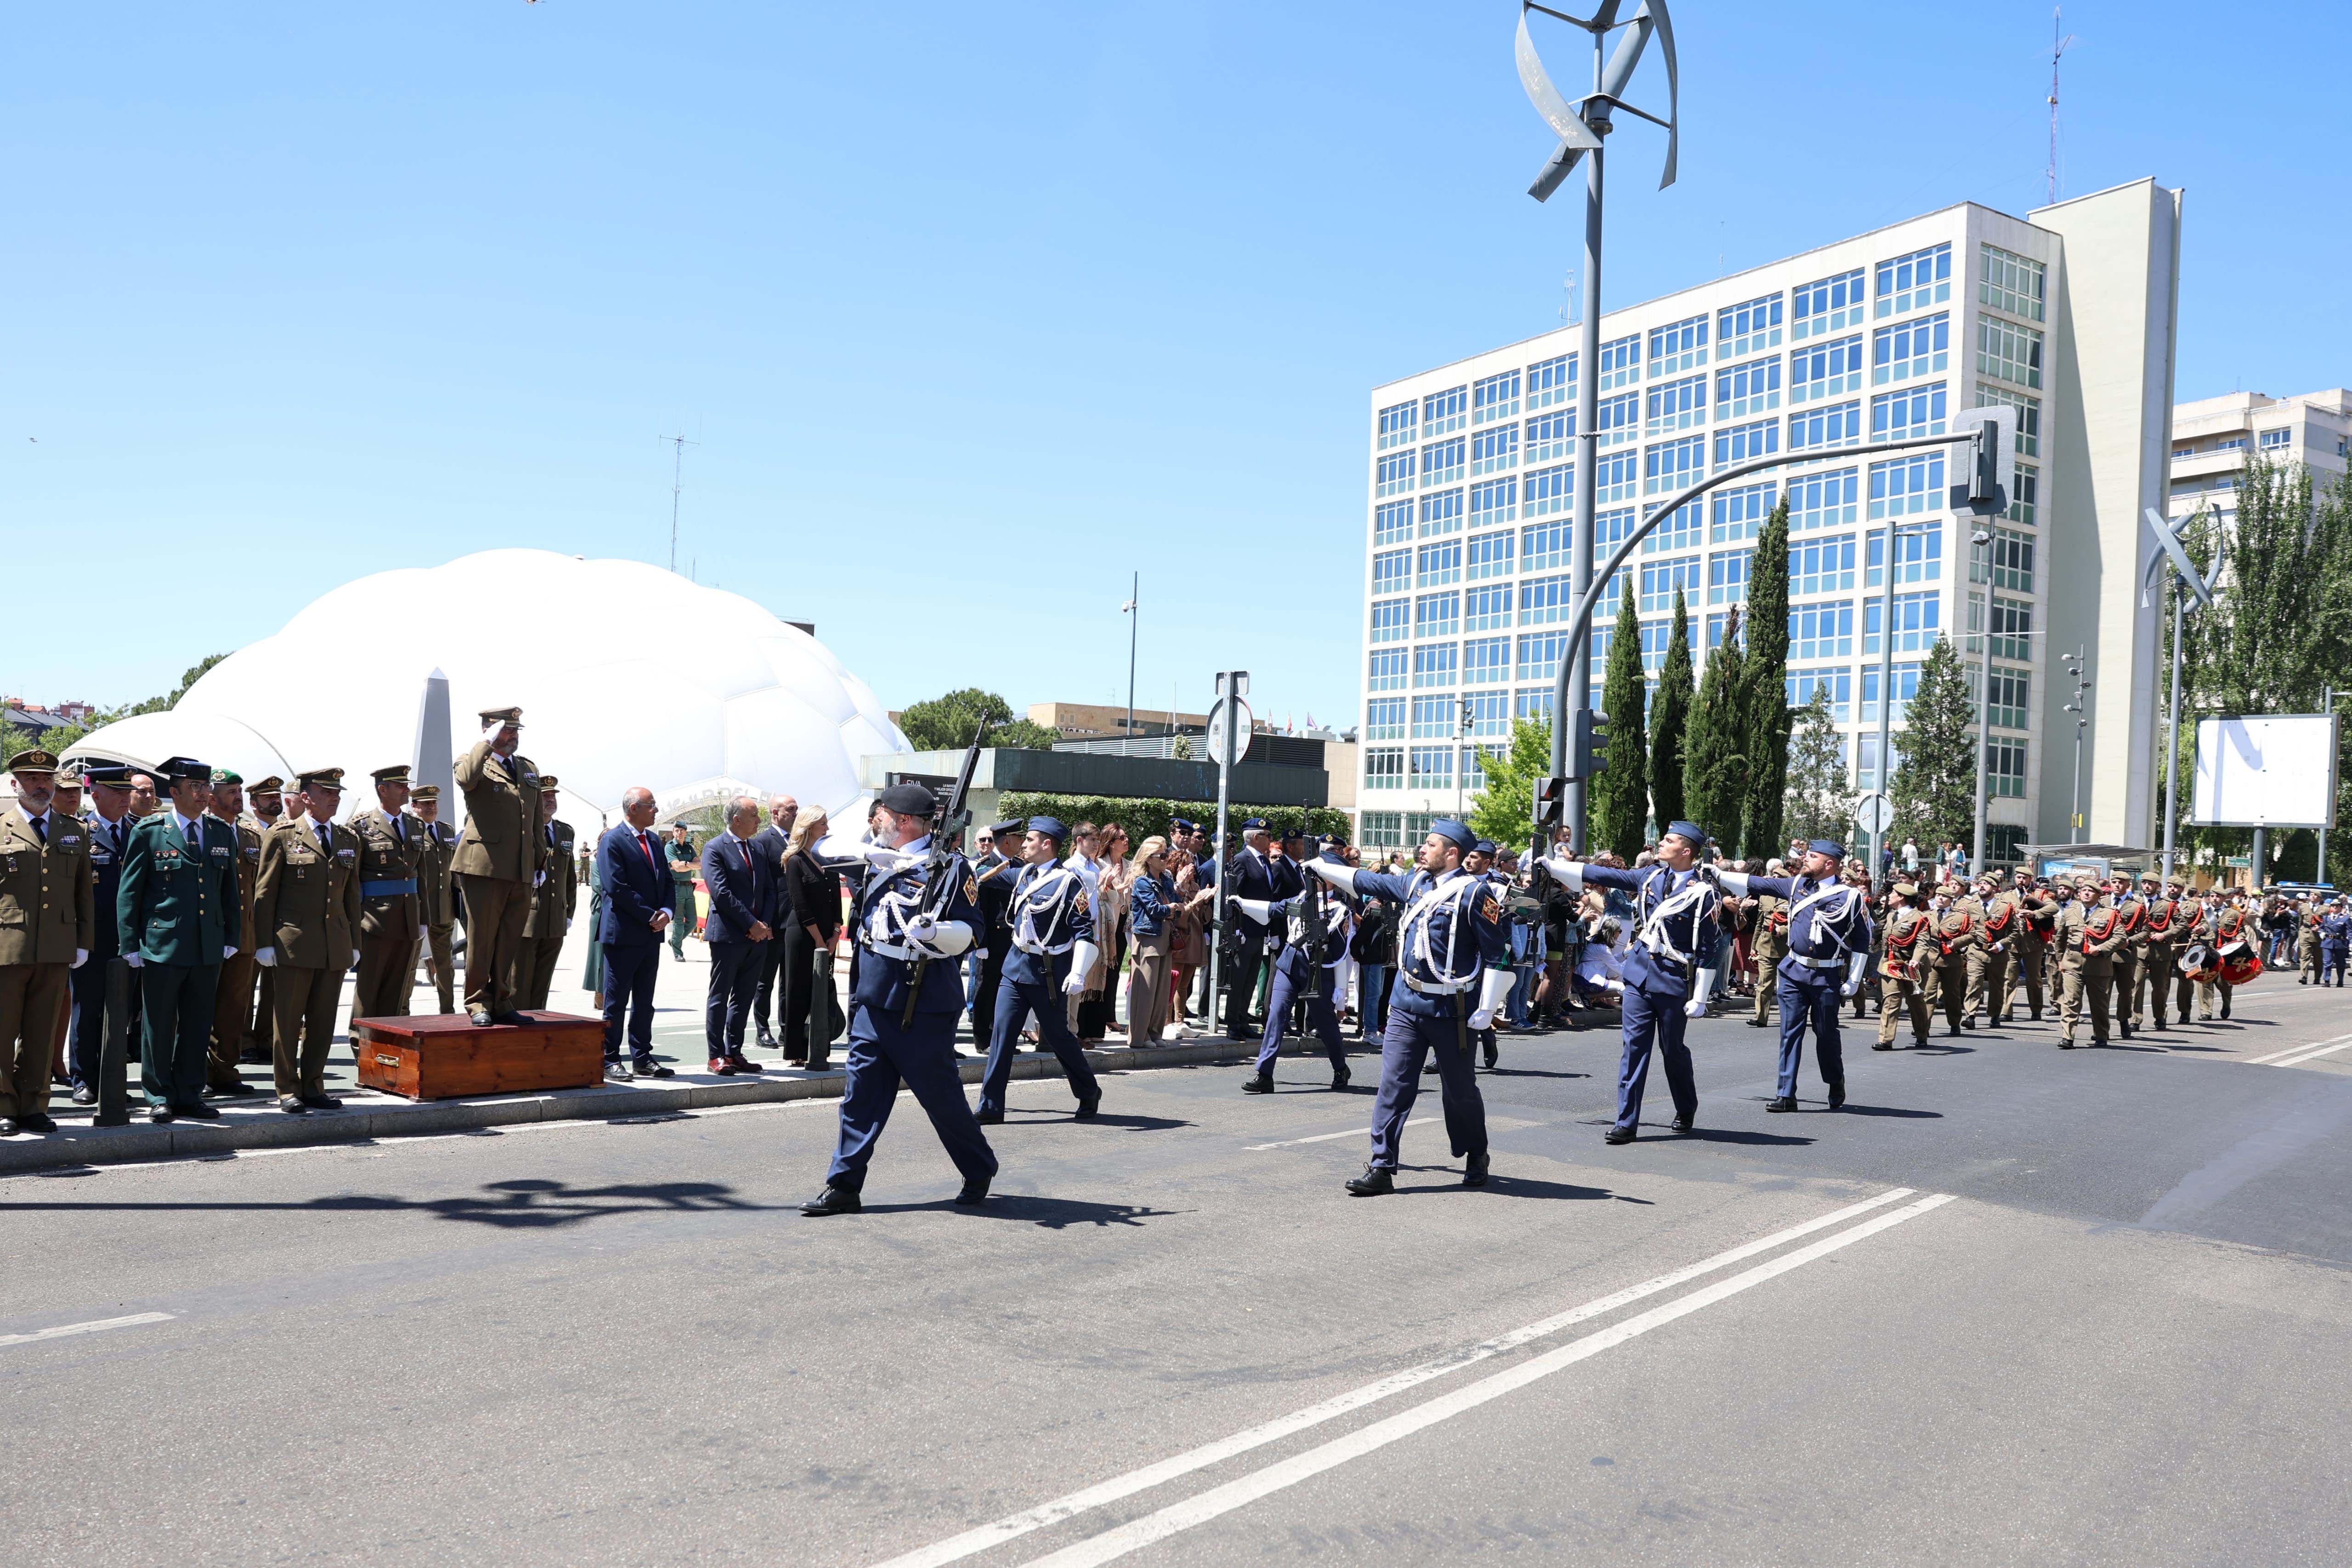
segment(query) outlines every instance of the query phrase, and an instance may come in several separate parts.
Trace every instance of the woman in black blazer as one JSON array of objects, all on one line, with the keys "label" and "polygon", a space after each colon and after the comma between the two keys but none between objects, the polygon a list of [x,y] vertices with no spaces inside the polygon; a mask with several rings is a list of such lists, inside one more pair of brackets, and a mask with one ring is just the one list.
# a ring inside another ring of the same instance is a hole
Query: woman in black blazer
[{"label": "woman in black blazer", "polygon": [[[808,807],[796,817],[782,865],[785,907],[780,971],[784,994],[783,1050],[785,1060],[819,1069],[827,1067],[830,1040],[810,1041],[809,1020],[823,953],[822,977],[827,996],[835,994],[831,959],[841,920],[839,874],[818,861],[812,850],[828,828],[824,812]],[[828,1017],[836,1008],[829,1005],[824,1011]]]}]

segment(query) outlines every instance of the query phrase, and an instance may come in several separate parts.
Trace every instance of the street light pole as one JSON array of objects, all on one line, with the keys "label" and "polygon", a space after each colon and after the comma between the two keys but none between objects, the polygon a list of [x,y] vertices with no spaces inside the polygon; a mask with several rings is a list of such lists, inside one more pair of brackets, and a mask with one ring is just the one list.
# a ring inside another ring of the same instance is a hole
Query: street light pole
[{"label": "street light pole", "polygon": [[1975,787],[1972,850],[1976,873],[1980,876],[1990,864],[1986,842],[1989,782],[1990,710],[1993,617],[1993,589],[1990,543],[1993,536],[1988,529],[1975,529],[1971,541],[1972,565],[1978,550],[1985,551],[1985,606],[1982,629],[1983,635],[1979,669],[1979,738]]},{"label": "street light pole", "polygon": [[2085,677],[2087,647],[2078,645],[2078,651],[2069,663],[2068,673],[2075,679],[2075,700],[2064,707],[2063,711],[2074,713],[2077,731],[2075,739],[2074,781],[2071,797],[2070,830],[2079,843],[2083,826],[2081,796],[2083,750],[2087,717],[2085,695],[2093,683]]},{"label": "street light pole", "polygon": [[1882,558],[1883,584],[1881,623],[1882,658],[1880,667],[1879,710],[1880,715],[1874,774],[1874,789],[1887,807],[1887,826],[1871,834],[1869,866],[1875,879],[1884,855],[1885,838],[1892,824],[1891,768],[1889,754],[1891,737],[1893,626],[1897,539],[1907,529],[1924,533],[1933,523],[1905,524],[1890,515]]},{"label": "street light pole", "polygon": [[1454,757],[1457,798],[1454,820],[1463,820],[1467,760],[1462,742],[1469,738],[1473,726],[1473,698],[1465,693],[1458,699],[1457,734]]},{"label": "street light pole", "polygon": [[1139,630],[1139,568],[1131,576],[1130,598],[1122,607],[1130,618],[1130,664],[1127,707],[1126,726],[1123,738],[1131,740],[1134,735],[1134,704],[1138,640]]}]

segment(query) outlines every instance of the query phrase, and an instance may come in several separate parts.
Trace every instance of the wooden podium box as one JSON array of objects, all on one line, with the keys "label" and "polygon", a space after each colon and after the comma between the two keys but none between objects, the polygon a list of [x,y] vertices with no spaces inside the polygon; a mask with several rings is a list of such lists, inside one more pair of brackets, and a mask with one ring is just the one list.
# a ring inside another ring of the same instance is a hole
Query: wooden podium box
[{"label": "wooden podium box", "polygon": [[537,1011],[528,1025],[474,1026],[464,1014],[355,1018],[351,1030],[360,1086],[418,1100],[594,1086],[603,1082],[602,1019]]}]

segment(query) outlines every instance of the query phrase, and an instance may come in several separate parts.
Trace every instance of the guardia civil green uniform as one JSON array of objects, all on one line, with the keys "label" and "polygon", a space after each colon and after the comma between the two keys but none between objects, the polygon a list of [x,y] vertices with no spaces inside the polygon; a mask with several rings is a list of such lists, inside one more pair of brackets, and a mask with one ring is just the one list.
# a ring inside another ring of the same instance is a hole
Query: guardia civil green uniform
[{"label": "guardia civil green uniform", "polygon": [[[118,893],[118,931],[129,962],[138,970],[142,1013],[142,1087],[152,1121],[168,1121],[182,1114],[212,1120],[219,1114],[202,1100],[211,1029],[222,962],[235,951],[242,920],[236,837],[231,826],[199,812],[193,820],[182,816],[177,799],[137,822],[128,836]],[[193,759],[174,757],[152,771],[169,783],[209,782],[209,769]]]}]

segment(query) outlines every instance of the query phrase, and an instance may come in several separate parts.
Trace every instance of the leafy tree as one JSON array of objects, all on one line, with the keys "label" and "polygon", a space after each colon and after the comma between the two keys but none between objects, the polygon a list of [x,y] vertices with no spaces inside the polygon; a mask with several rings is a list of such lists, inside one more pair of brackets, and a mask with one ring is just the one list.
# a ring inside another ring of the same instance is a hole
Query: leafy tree
[{"label": "leafy tree", "polygon": [[[1926,846],[1944,842],[1969,843],[1973,830],[1976,732],[1972,705],[1958,653],[1949,637],[1941,635],[1921,667],[1916,690],[1906,708],[1901,755],[1892,776],[1890,792],[1895,815],[1891,837],[1897,842],[1908,835]],[[1972,865],[1979,858],[1975,845],[1969,844]]]},{"label": "leafy tree", "polygon": [[98,710],[83,723],[55,726],[36,735],[11,725],[0,725],[0,762],[37,745],[56,755],[97,729],[127,717],[172,710],[202,676],[230,656],[226,653],[215,653],[184,671],[176,688],[169,693],[123,706]]},{"label": "leafy tree", "polygon": [[899,727],[915,751],[961,751],[970,745],[976,728],[987,726],[985,744],[1026,749],[1050,750],[1058,738],[1056,731],[1013,716],[1011,707],[1002,697],[973,687],[949,692],[940,698],[911,705],[899,716]]},{"label": "leafy tree", "polygon": [[1798,711],[1790,744],[1783,825],[1789,837],[1845,839],[1854,816],[1855,796],[1850,786],[1843,735],[1837,730],[1825,687],[1817,686],[1809,706]]},{"label": "leafy tree", "polygon": [[1507,746],[1499,751],[1482,747],[1485,787],[1473,797],[1469,826],[1480,836],[1502,844],[1524,845],[1533,837],[1533,781],[1550,774],[1551,726],[1545,720],[1514,719]]},{"label": "leafy tree", "polygon": [[[1179,816],[1204,825],[1214,846],[1216,803],[1136,797],[1108,797],[1013,792],[1002,795],[998,808],[1005,819],[1050,815],[1073,826],[1080,821],[1119,823],[1136,846],[1148,837],[1167,835],[1171,819]],[[1230,802],[1228,827],[1228,849],[1240,847],[1241,822],[1251,816],[1263,817],[1275,831],[1297,826],[1312,835],[1349,832],[1348,814],[1336,808],[1256,805]]]},{"label": "leafy tree", "polygon": [[1785,493],[1764,524],[1749,570],[1744,703],[1744,752],[1748,760],[1744,816],[1745,842],[1750,856],[1769,856],[1781,842],[1781,816],[1787,780],[1791,714],[1786,698],[1789,606],[1789,508]]},{"label": "leafy tree", "polygon": [[1685,816],[1685,752],[1689,719],[1696,696],[1689,634],[1689,619],[1684,595],[1677,589],[1669,641],[1651,718],[1651,755],[1648,773],[1654,819],[1662,830],[1666,823]]},{"label": "leafy tree", "polygon": [[1608,718],[1607,764],[1591,785],[1592,842],[1630,860],[1642,850],[1648,811],[1647,752],[1644,720],[1646,685],[1641,662],[1640,623],[1632,572],[1625,573],[1621,606],[1608,657],[1601,707]]},{"label": "leafy tree", "polygon": [[1745,689],[1740,609],[1736,605],[1727,617],[1720,643],[1707,654],[1685,744],[1685,789],[1686,816],[1727,847],[1738,845],[1744,812],[1745,736],[1739,710]]}]

